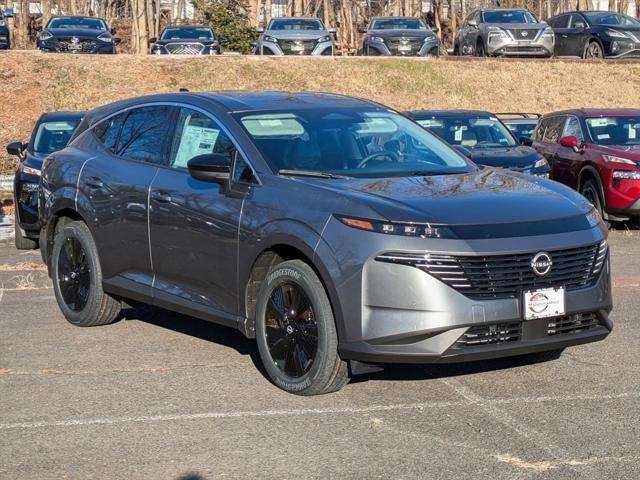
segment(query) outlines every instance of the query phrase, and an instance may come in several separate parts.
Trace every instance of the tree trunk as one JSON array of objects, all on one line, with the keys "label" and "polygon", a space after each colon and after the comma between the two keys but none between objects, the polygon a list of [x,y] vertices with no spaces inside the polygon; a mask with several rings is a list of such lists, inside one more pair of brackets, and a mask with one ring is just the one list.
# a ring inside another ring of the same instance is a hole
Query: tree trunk
[{"label": "tree trunk", "polygon": [[18,2],[19,8],[19,12],[14,18],[14,26],[13,30],[14,34],[12,44],[12,48],[25,49],[29,48],[29,24],[30,20],[29,9],[29,0],[21,0]]},{"label": "tree trunk", "polygon": [[452,45],[455,38],[457,30],[456,6],[456,4],[455,0],[449,0],[449,4],[451,23],[451,27]]},{"label": "tree trunk", "polygon": [[616,0],[609,0],[608,10],[612,12],[616,12],[617,11],[616,4]]},{"label": "tree trunk", "polygon": [[177,6],[176,19],[180,20],[184,20],[185,16],[185,0],[178,0],[177,2]]},{"label": "tree trunk", "polygon": [[[619,0],[618,5],[618,12],[621,13],[626,14],[628,10],[629,4],[629,0]],[[635,0],[638,1],[640,0]]]},{"label": "tree trunk", "polygon": [[145,0],[130,0],[131,2],[133,21],[132,49],[135,54],[140,55],[144,55],[147,53],[148,39],[147,18],[145,6]]},{"label": "tree trunk", "polygon": [[147,30],[150,37],[157,37],[155,30],[154,14],[153,7],[153,0],[146,0],[145,5],[146,14],[147,22]]},{"label": "tree trunk", "polygon": [[42,0],[41,3],[42,11],[41,24],[43,28],[51,17],[52,4],[51,0]]}]

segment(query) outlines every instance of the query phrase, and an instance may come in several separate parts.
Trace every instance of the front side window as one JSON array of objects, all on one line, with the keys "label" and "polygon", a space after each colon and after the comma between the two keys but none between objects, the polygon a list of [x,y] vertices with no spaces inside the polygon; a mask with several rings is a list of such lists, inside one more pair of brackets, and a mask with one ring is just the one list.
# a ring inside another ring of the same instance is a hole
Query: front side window
[{"label": "front side window", "polygon": [[537,19],[529,12],[525,10],[486,10],[482,14],[483,23],[537,23]]},{"label": "front side window", "polygon": [[622,117],[608,117],[590,118],[586,119],[587,128],[590,136],[594,143],[601,145],[640,145],[640,116],[630,116]]},{"label": "front side window", "polygon": [[310,30],[315,31],[320,30],[324,30],[324,27],[321,21],[316,19],[273,19],[267,30]]},{"label": "front side window", "polygon": [[551,27],[556,28],[567,28],[568,24],[569,16],[567,15],[562,15],[555,18],[547,20],[547,22]]},{"label": "front side window", "polygon": [[187,39],[196,39],[208,41],[215,39],[212,30],[208,28],[166,28],[161,35],[161,40],[165,41]]},{"label": "front side window", "polygon": [[410,18],[410,19],[395,18],[393,19],[379,19],[372,22],[370,29],[375,30],[427,30],[427,27],[422,20]]},{"label": "front side window", "polygon": [[514,137],[506,127],[497,119],[493,117],[487,118],[452,117],[434,118],[416,119],[417,123],[426,128],[450,144],[455,145],[460,145],[466,148],[509,147],[518,146]]},{"label": "front side window", "polygon": [[94,129],[94,133],[106,149],[114,153],[116,152],[117,143],[122,127],[122,125],[128,113],[126,112],[113,116],[99,123]]},{"label": "front side window", "polygon": [[83,28],[95,30],[107,30],[107,26],[102,19],[91,17],[57,17],[50,20],[46,28],[53,29],[58,29],[65,28],[69,29],[78,28]]},{"label": "front side window", "polygon": [[604,12],[586,12],[585,15],[592,25],[619,26],[640,26],[640,21],[637,20],[629,16],[618,13]]},{"label": "front side window", "polygon": [[584,19],[580,15],[574,14],[570,16],[569,28],[582,28],[586,27]]},{"label": "front side window", "polygon": [[436,137],[401,115],[385,111],[366,111],[355,109],[313,109],[315,110],[283,111],[258,114],[237,114],[236,117],[272,169],[276,171],[285,170],[301,170],[357,177],[372,177],[426,175],[470,172],[476,168],[454,150]]},{"label": "front side window", "polygon": [[45,155],[63,149],[67,144],[80,120],[53,121],[46,121],[39,124],[33,143],[33,152]]},{"label": "front side window", "polygon": [[578,138],[578,143],[582,143],[584,139],[583,133],[582,132],[582,128],[579,121],[577,117],[573,116],[569,116],[563,131],[562,137],[571,136]]},{"label": "front side window", "polygon": [[237,151],[234,145],[226,134],[213,119],[197,111],[181,107],[178,119],[175,136],[171,149],[169,165],[173,168],[186,170],[189,160],[200,155],[215,153],[224,155],[228,160],[229,166],[231,166],[235,158]]},{"label": "front side window", "polygon": [[150,106],[134,109],[129,112],[123,124],[121,131],[114,153],[128,159],[159,164],[164,164],[166,160],[165,148],[173,118],[174,108],[169,106]]}]

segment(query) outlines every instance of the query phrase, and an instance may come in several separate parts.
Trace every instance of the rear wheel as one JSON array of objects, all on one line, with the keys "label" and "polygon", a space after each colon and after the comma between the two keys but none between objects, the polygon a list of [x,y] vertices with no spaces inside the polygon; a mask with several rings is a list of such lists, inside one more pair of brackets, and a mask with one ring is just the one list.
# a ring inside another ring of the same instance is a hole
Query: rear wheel
[{"label": "rear wheel", "polygon": [[121,308],[121,302],[103,291],[102,286],[102,275],[96,247],[88,227],[82,221],[73,221],[64,225],[60,232],[55,237],[51,255],[51,276],[53,280],[54,293],[59,306],[66,319],[71,323],[77,326],[94,326],[112,323],[119,315]]},{"label": "rear wheel", "polygon": [[599,42],[595,41],[591,41],[586,45],[584,53],[582,58],[589,59],[599,59],[604,58],[603,50]]},{"label": "rear wheel", "polygon": [[21,250],[33,250],[38,248],[38,241],[27,237],[23,235],[19,227],[17,219],[17,211],[16,216],[14,220],[14,237],[16,249]]},{"label": "rear wheel", "polygon": [[300,260],[291,260],[276,265],[269,272],[259,292],[256,313],[256,338],[261,359],[269,377],[274,384],[286,391],[300,395],[313,395],[329,393],[340,389],[349,382],[347,364],[339,356],[337,350],[337,333],[332,309],[324,287],[315,273],[307,264]]}]

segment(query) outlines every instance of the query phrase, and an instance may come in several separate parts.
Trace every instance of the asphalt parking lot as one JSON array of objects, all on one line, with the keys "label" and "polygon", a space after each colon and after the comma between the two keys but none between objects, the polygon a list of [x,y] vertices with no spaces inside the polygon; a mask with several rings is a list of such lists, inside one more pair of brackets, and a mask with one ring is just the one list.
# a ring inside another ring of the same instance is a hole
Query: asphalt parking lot
[{"label": "asphalt parking lot", "polygon": [[236,331],[161,310],[138,308],[124,311],[125,319],[111,326],[81,329],[68,324],[59,312],[38,252],[17,252],[11,242],[10,225],[0,225],[0,478],[152,478],[156,479],[265,478],[354,478],[631,479],[640,477],[640,232],[614,231],[611,237],[615,308],[612,317],[617,326],[604,342],[568,349],[559,360],[531,365],[514,359],[452,366],[400,366],[357,379],[335,395],[307,398],[289,395],[272,386],[261,372],[255,346]]}]

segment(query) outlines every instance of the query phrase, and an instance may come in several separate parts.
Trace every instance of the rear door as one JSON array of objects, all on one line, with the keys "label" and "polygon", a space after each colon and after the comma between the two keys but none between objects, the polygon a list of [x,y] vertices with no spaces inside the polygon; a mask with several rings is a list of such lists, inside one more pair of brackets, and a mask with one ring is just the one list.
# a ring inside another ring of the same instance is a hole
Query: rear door
[{"label": "rear door", "polygon": [[546,158],[551,168],[551,178],[560,181],[555,163],[557,159],[559,144],[558,142],[562,133],[565,120],[565,116],[560,115],[543,118],[536,129],[534,145],[535,150]]},{"label": "rear door", "polygon": [[148,196],[150,184],[157,171],[157,164],[165,161],[168,124],[172,122],[174,108],[160,105],[136,108],[112,116],[95,127],[91,133],[103,147],[97,155],[85,163],[79,182],[80,188],[88,197],[97,220],[92,228],[101,263],[105,284],[133,290],[145,295],[150,294],[152,274],[148,238]]},{"label": "rear door", "polygon": [[214,315],[233,324],[238,306],[238,282],[237,275],[239,222],[247,186],[233,181],[229,188],[195,179],[188,173],[187,164],[192,157],[208,153],[221,153],[228,157],[230,166],[246,163],[221,123],[208,114],[198,110],[182,107],[179,113],[168,165],[160,169],[152,184],[150,194],[150,239],[154,276],[154,297],[157,304],[183,307],[186,313]]}]

